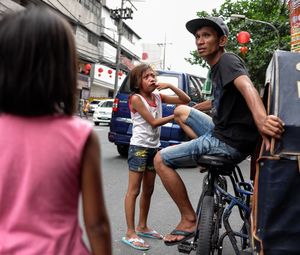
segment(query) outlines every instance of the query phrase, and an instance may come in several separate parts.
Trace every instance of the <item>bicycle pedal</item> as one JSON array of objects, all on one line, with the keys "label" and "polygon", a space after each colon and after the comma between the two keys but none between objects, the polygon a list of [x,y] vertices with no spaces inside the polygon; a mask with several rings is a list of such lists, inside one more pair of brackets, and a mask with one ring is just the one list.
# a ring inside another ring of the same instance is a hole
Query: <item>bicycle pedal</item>
[{"label": "bicycle pedal", "polygon": [[181,254],[182,253],[190,254],[190,253],[193,249],[193,245],[189,242],[185,241],[181,243],[178,246],[178,250]]},{"label": "bicycle pedal", "polygon": [[204,173],[208,171],[209,170],[205,167],[201,166],[199,166],[199,169],[200,173]]},{"label": "bicycle pedal", "polygon": [[251,248],[247,248],[249,249],[246,249],[240,252],[242,253],[239,254],[244,255],[251,255],[255,254],[253,253]]}]

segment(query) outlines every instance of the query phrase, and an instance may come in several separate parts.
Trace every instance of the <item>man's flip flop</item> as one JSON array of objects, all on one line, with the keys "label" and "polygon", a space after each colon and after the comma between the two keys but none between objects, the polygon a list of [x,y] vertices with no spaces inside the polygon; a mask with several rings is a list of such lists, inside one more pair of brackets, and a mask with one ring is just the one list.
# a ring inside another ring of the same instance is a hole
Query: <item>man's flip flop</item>
[{"label": "man's flip flop", "polygon": [[195,234],[194,232],[190,232],[181,230],[178,230],[174,229],[170,234],[170,235],[185,236],[182,239],[174,241],[164,241],[165,245],[169,246],[176,245],[193,237]]},{"label": "man's flip flop", "polygon": [[161,239],[164,237],[156,231],[154,230],[147,232],[137,232],[137,235],[141,237],[148,238],[157,239]]},{"label": "man's flip flop", "polygon": [[145,246],[140,246],[133,244],[137,242],[143,244],[145,243],[143,239],[139,238],[134,238],[126,239],[126,237],[122,237],[122,242],[127,245],[135,249],[145,251],[150,249],[150,246],[144,247]]}]

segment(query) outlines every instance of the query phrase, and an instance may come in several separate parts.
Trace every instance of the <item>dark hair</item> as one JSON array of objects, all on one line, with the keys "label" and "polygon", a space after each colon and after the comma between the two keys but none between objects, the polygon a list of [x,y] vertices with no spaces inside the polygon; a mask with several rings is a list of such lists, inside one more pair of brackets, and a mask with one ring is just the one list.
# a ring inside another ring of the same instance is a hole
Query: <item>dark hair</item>
[{"label": "dark hair", "polygon": [[34,116],[49,115],[57,113],[62,113],[68,115],[72,115],[75,108],[75,96],[77,81],[77,63],[76,48],[74,38],[71,27],[64,19],[48,9],[37,7],[31,7],[20,12],[9,14],[3,17],[0,21],[0,113],[8,113],[26,116]]},{"label": "dark hair", "polygon": [[153,68],[153,67],[148,64],[143,63],[136,66],[131,70],[129,80],[130,78],[130,88],[131,92],[136,93],[140,93],[140,88],[142,83],[142,79],[143,73],[149,69],[153,70],[155,72]]}]

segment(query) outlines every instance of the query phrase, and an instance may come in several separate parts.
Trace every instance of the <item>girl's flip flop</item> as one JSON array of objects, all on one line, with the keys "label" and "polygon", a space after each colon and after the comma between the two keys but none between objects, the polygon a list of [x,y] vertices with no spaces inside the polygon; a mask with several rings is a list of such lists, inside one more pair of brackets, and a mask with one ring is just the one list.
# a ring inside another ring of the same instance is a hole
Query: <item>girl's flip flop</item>
[{"label": "girl's flip flop", "polygon": [[147,232],[137,232],[137,235],[141,237],[147,238],[158,239],[163,239],[163,236],[156,231],[154,230]]},{"label": "girl's flip flop", "polygon": [[133,243],[140,243],[144,245],[144,243],[145,243],[143,239],[139,238],[134,238],[126,239],[126,237],[122,237],[122,242],[127,245],[133,248],[138,250],[142,250],[145,251],[150,249],[150,246],[140,246]]}]

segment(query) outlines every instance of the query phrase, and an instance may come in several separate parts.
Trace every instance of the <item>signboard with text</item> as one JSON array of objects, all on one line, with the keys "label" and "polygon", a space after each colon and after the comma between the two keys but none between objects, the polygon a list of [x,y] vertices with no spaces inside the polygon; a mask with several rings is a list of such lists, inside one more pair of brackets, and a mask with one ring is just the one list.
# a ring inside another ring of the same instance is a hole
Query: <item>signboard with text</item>
[{"label": "signboard with text", "polygon": [[291,36],[291,51],[296,52],[300,52],[300,0],[290,0],[289,3],[290,16]]}]

